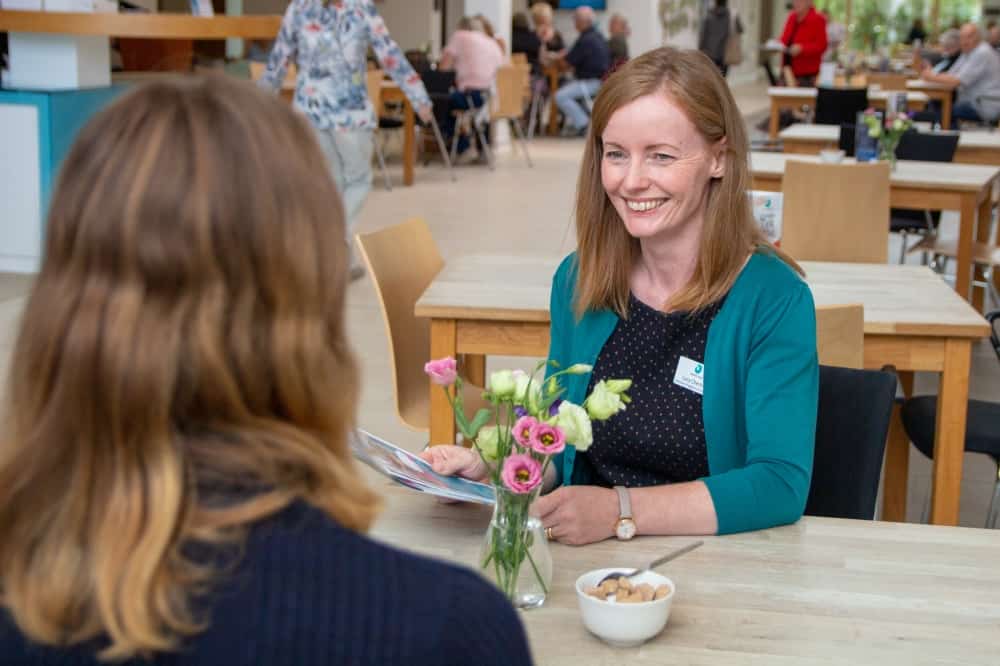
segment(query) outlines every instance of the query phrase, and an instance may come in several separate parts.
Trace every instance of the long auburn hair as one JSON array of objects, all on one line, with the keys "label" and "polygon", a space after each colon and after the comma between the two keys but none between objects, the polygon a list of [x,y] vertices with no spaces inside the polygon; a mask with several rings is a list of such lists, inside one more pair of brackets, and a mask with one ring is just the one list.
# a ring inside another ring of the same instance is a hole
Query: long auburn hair
[{"label": "long auburn hair", "polygon": [[662,306],[666,309],[695,311],[720,300],[731,288],[751,251],[765,245],[801,274],[796,262],[769,243],[754,220],[748,195],[751,180],[748,156],[749,144],[742,116],[725,81],[709,58],[698,51],[661,47],[629,61],[604,82],[594,102],[589,134],[578,180],[575,212],[578,248],[575,311],[579,317],[588,310],[611,309],[623,318],[628,315],[629,277],[640,252],[639,241],[628,234],[603,187],[601,169],[603,150],[602,134],[613,114],[620,108],[646,95],[660,94],[680,107],[709,146],[725,139],[726,157],[724,174],[709,184],[707,208],[699,257],[690,282]]},{"label": "long auburn hair", "polygon": [[299,499],[318,507],[349,529],[366,530],[378,507],[377,498],[356,474],[346,439],[355,417],[358,374],[343,322],[347,260],[342,205],[310,127],[283,102],[229,77],[209,76],[154,83],[135,90],[96,116],[81,132],[64,165],[51,203],[43,264],[25,308],[12,359],[0,445],[0,601],[26,636],[41,643],[63,645],[103,639],[102,659],[119,659],[177,648],[183,638],[205,629],[208,619],[196,611],[196,600],[225,572],[191,556],[192,544],[238,551],[247,527]]}]

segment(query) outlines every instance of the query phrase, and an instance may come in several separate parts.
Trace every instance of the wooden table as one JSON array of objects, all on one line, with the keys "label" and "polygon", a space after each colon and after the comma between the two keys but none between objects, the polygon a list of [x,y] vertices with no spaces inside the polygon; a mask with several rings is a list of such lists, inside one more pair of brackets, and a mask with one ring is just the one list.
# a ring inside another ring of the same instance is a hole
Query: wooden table
[{"label": "wooden table", "polygon": [[[678,587],[666,630],[639,648],[612,648],[587,632],[580,617],[574,585],[577,576],[595,568],[637,566],[693,540],[685,537],[639,537],[626,543],[611,540],[578,548],[551,543],[554,573],[550,593],[542,608],[520,612],[535,663],[544,666],[696,664],[702,666],[858,666],[908,664],[996,665],[1000,632],[1000,531],[806,517],[794,525],[722,537],[707,537],[703,546],[661,569]],[[441,504],[384,480],[376,487],[387,502],[372,531],[372,537],[398,547],[475,568],[491,509],[477,505]]]},{"label": "wooden table", "polygon": [[[921,210],[960,210],[960,222],[955,290],[964,298],[968,298],[972,266],[971,258],[973,235],[981,242],[989,241],[989,223],[993,189],[1000,173],[1000,167],[979,165],[908,161],[897,162],[897,168],[891,175],[890,204],[895,207]],[[750,155],[753,178],[753,190],[780,191],[786,160],[791,159],[816,162],[818,158],[813,156],[755,152]],[[971,300],[977,309],[982,310],[983,291],[978,289]],[[985,222],[977,226],[977,216]]]},{"label": "wooden table", "polygon": [[[891,365],[899,371],[905,390],[912,390],[912,371],[940,372],[941,386],[933,486],[931,521],[940,524],[957,524],[962,467],[971,342],[989,335],[987,322],[928,268],[919,266],[807,263],[803,263],[817,305],[863,303],[865,310],[865,367],[878,369]],[[469,255],[449,262],[416,303],[415,315],[431,319],[431,358],[466,354],[546,357],[548,352],[550,283],[559,259],[541,256]],[[899,445],[897,423],[887,459],[883,517],[888,520],[904,519],[908,447]],[[430,443],[437,444],[454,442],[455,432],[451,409],[440,388],[429,383],[431,409],[430,422]]]},{"label": "wooden table", "polygon": [[[839,127],[832,125],[806,124],[793,124],[781,131],[778,136],[782,141],[783,151],[788,154],[807,154],[814,155],[824,148],[837,148],[839,140]],[[959,133],[959,142],[954,159],[954,163],[989,165],[1000,165],[1000,133],[966,131]]]},{"label": "wooden table", "polygon": [[416,154],[415,127],[415,116],[413,108],[409,100],[395,81],[385,80],[382,84],[382,102],[402,102],[404,110],[404,122],[403,129],[404,135],[403,160],[403,181],[406,186],[412,186],[414,181],[414,170]]},{"label": "wooden table", "polygon": [[231,16],[199,17],[188,14],[156,13],[85,13],[0,10],[0,32],[17,32],[146,38],[214,40],[236,37],[274,40],[280,28],[282,15]]},{"label": "wooden table", "polygon": [[945,129],[950,129],[951,125],[952,107],[952,102],[956,86],[941,83],[925,81],[921,79],[915,79],[907,82],[907,91],[921,92],[933,100],[940,102],[942,111],[941,126]]},{"label": "wooden table", "polygon": [[[769,137],[773,139],[778,135],[780,119],[780,112],[785,109],[792,110],[797,110],[806,105],[814,107],[817,95],[817,88],[811,87],[769,87],[768,92],[770,103]],[[907,92],[907,105],[910,110],[922,110],[931,98],[920,92]],[[875,108],[885,108],[887,98],[890,91],[878,90],[869,90],[868,95],[869,104]]]}]

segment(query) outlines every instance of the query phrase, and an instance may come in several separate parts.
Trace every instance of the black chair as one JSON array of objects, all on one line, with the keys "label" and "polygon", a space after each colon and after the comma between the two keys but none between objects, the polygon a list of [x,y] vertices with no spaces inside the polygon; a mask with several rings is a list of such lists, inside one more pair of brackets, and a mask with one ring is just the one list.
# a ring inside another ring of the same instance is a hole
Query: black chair
[{"label": "black chair", "polygon": [[819,87],[817,91],[815,113],[813,122],[817,124],[838,125],[854,123],[858,112],[862,112],[868,108],[867,88],[829,88]]},{"label": "black chair", "polygon": [[838,144],[838,148],[844,151],[847,157],[855,157],[855,135],[856,127],[854,123],[841,123]]},{"label": "black chair", "polygon": [[888,372],[821,366],[813,475],[805,511],[806,515],[869,520],[874,517],[885,444],[896,391],[896,377]]},{"label": "black chair", "polygon": [[[896,150],[896,157],[901,160],[913,160],[935,162],[952,162],[959,142],[959,132],[926,133],[915,131],[909,131],[902,136]],[[935,232],[940,219],[940,211],[902,209],[892,208],[890,215],[890,232],[900,234],[902,238],[899,263],[904,263],[906,254],[909,250],[908,238],[910,234],[917,234],[924,237]]]},{"label": "black chair", "polygon": [[[997,468],[997,479],[985,524],[986,528],[996,528],[1000,514],[1000,404],[970,399],[968,404],[965,443],[965,451],[985,454],[991,457]],[[937,406],[937,396],[918,396],[906,400],[902,407],[902,420],[905,431],[918,450],[932,460],[933,454]],[[995,352],[1000,360],[1000,338],[997,328],[1000,317],[1000,310],[986,314],[992,328],[990,339]]]}]

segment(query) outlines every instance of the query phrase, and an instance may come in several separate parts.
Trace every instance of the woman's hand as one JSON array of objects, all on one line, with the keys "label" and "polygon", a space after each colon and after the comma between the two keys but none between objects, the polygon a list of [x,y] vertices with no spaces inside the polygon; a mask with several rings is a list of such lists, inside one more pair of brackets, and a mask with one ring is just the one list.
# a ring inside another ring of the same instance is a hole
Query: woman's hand
[{"label": "woman's hand", "polygon": [[615,536],[615,527],[620,516],[619,502],[616,490],[594,486],[563,486],[548,494],[537,499],[532,506],[532,513],[540,518],[552,539],[571,545],[582,545],[607,539]]},{"label": "woman's hand", "polygon": [[486,481],[488,474],[488,470],[478,453],[472,449],[451,445],[430,446],[418,455],[431,465],[434,471],[439,474],[449,476],[458,476],[475,481]]}]

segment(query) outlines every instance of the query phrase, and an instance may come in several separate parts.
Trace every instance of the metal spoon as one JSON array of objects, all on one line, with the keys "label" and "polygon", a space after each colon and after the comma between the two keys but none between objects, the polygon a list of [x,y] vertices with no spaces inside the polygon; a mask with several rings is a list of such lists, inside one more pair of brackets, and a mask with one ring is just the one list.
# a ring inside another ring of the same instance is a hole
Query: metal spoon
[{"label": "metal spoon", "polygon": [[698,541],[673,551],[661,557],[650,562],[642,568],[634,569],[628,572],[613,572],[607,575],[598,582],[597,586],[610,579],[626,578],[630,578],[642,573],[653,569],[663,564],[679,557],[703,545],[704,541]]}]

